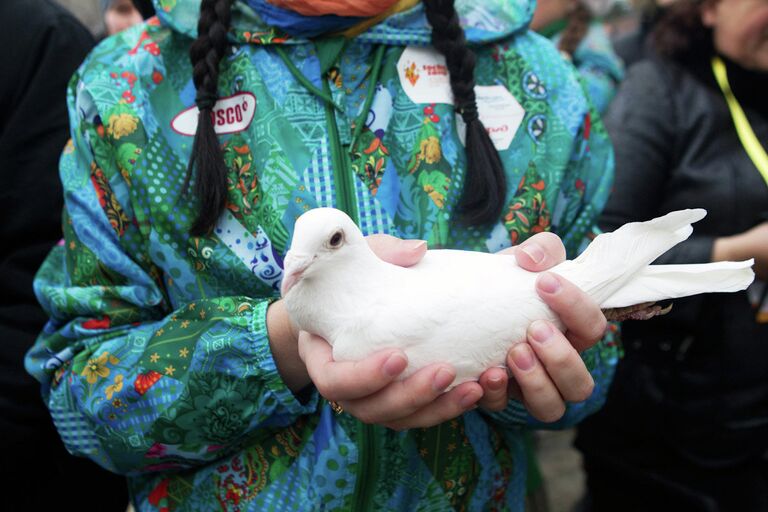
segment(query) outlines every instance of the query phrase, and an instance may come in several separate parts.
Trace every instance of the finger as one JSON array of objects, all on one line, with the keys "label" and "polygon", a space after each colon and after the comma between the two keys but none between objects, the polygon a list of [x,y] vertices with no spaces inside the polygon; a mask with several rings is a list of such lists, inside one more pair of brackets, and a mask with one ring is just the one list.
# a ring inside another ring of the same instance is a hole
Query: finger
[{"label": "finger", "polygon": [[528,330],[527,335],[530,344],[539,360],[554,383],[563,399],[572,402],[582,402],[590,397],[594,388],[594,381],[584,362],[569,340],[552,325],[548,322],[541,320],[532,323]]},{"label": "finger", "polygon": [[567,337],[579,353],[594,345],[604,335],[607,324],[606,318],[596,303],[584,292],[564,278],[553,273],[543,273],[537,279],[536,284],[537,292],[542,299],[560,318],[567,330]]},{"label": "finger", "polygon": [[507,362],[522,393],[523,401],[531,415],[542,422],[553,422],[561,418],[565,411],[565,403],[559,392],[542,365],[538,361],[531,347],[526,343],[519,343],[509,350]]},{"label": "finger", "polygon": [[483,373],[480,377],[478,382],[483,389],[483,396],[478,405],[482,408],[491,412],[500,411],[506,408],[509,398],[508,391],[508,376],[506,370],[502,368],[491,368]]},{"label": "finger", "polygon": [[514,254],[520,267],[533,272],[538,272],[547,270],[564,261],[566,256],[564,245],[558,236],[549,232],[544,232],[533,236],[515,248]]},{"label": "finger", "polygon": [[309,375],[320,394],[329,400],[336,401],[357,399],[377,392],[395,379],[407,367],[407,359],[403,351],[391,350],[379,352],[359,361],[349,362],[334,362],[332,354],[332,347],[322,338],[302,331],[299,337],[299,353],[307,368]]},{"label": "finger", "polygon": [[476,382],[466,382],[445,393],[424,408],[407,417],[391,422],[385,423],[386,427],[396,430],[402,430],[412,428],[427,428],[452,419],[476,407],[483,394],[483,388]]},{"label": "finger", "polygon": [[346,411],[365,423],[374,424],[380,424],[409,416],[437,399],[454,380],[456,375],[455,371],[452,367],[442,364],[436,364],[421,369],[403,381],[397,381],[393,382],[375,394],[356,400],[350,401],[343,404]]},{"label": "finger", "polygon": [[366,237],[369,246],[380,259],[392,264],[405,267],[413,266],[423,258],[427,249],[427,243],[422,240],[405,240],[388,235],[381,234],[377,234]]}]

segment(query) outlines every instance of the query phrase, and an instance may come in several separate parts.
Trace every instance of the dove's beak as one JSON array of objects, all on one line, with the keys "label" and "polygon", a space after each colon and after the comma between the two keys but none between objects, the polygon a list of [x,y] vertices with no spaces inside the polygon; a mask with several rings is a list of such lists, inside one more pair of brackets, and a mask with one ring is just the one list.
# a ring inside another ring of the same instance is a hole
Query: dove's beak
[{"label": "dove's beak", "polygon": [[301,279],[305,270],[307,269],[314,259],[310,256],[300,255],[295,254],[289,251],[284,261],[284,276],[281,285],[281,294],[284,298],[288,293]]}]

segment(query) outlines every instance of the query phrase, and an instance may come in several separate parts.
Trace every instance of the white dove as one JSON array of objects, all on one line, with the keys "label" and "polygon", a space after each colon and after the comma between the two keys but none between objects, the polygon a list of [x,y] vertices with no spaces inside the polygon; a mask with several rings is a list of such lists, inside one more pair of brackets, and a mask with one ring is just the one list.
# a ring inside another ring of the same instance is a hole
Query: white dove
[{"label": "white dove", "polygon": [[[359,229],[345,213],[331,208],[317,208],[302,215],[296,223],[290,250],[286,256],[282,293],[289,316],[298,328],[323,337],[333,346],[333,358],[338,361],[359,360],[385,348],[401,348],[410,362],[399,378],[405,378],[426,365],[438,362],[451,364],[457,372],[452,387],[477,378],[488,368],[504,365],[509,347],[526,339],[526,328],[536,319],[547,319],[562,327],[556,314],[540,299],[534,288],[537,275],[519,267],[514,256],[455,250],[428,250],[422,261],[409,269],[383,262],[371,250]],[[647,222],[626,224],[614,232],[599,235],[577,259],[561,263],[551,269],[586,292],[602,309],[638,307],[623,310],[625,316],[649,317],[664,312],[657,306],[647,309],[655,301],[711,292],[732,292],[745,289],[753,280],[752,261],[681,265],[649,265],[653,260],[692,234],[691,224],[706,216],[705,209],[677,211]]]}]

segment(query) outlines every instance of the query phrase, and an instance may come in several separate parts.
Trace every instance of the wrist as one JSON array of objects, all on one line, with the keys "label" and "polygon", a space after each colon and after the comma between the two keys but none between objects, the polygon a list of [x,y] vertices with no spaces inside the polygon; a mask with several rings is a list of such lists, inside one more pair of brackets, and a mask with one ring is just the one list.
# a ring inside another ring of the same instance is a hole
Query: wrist
[{"label": "wrist", "polygon": [[722,237],[715,239],[712,251],[712,261],[735,261],[740,259],[739,250],[738,251],[739,244],[738,235],[732,236]]},{"label": "wrist", "polygon": [[267,312],[267,326],[270,348],[278,371],[286,385],[295,395],[311,383],[306,367],[299,354],[298,347],[298,330],[290,319],[283,300],[278,300],[269,305]]}]

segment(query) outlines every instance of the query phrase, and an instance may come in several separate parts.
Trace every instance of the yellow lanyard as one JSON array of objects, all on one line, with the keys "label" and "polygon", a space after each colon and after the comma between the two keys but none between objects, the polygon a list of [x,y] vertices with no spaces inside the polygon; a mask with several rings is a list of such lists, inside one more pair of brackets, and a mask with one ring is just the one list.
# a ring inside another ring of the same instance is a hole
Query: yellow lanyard
[{"label": "yellow lanyard", "polygon": [[733,93],[728,80],[726,66],[720,57],[716,56],[712,59],[712,67],[715,77],[726,100],[739,138],[746,152],[768,185],[768,154],[754,132],[742,108]]}]

